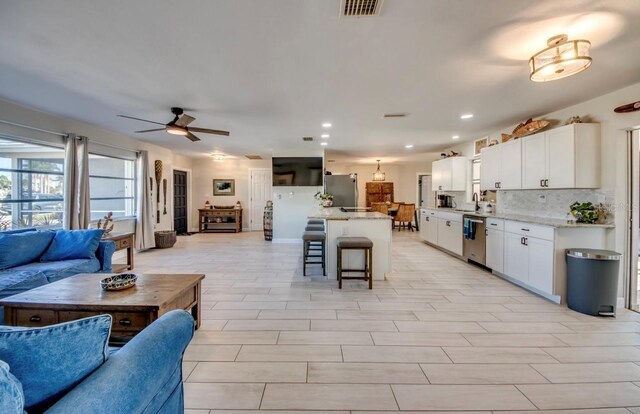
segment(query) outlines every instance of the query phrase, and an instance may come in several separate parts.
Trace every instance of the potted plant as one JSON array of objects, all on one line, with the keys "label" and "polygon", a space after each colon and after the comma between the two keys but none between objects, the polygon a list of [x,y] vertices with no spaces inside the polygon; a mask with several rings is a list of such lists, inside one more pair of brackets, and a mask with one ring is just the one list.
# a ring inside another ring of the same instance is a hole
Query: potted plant
[{"label": "potted plant", "polygon": [[317,192],[314,197],[315,199],[320,201],[320,205],[324,207],[331,207],[333,204],[333,195],[327,193]]}]

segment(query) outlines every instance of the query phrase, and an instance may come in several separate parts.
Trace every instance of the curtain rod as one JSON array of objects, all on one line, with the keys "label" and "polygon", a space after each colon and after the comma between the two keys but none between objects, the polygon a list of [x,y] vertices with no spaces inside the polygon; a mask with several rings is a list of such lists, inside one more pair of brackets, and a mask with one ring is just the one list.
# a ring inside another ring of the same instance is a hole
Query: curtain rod
[{"label": "curtain rod", "polygon": [[90,138],[87,138],[89,142],[92,142],[98,145],[115,149],[133,152],[139,155],[140,151],[141,150],[139,150],[128,148],[117,146],[111,144],[107,144]]},{"label": "curtain rod", "polygon": [[64,137],[68,135],[66,134],[47,130],[26,125],[12,122],[3,120],[0,119],[0,123],[2,123],[10,125],[24,128],[37,131],[54,135]]}]

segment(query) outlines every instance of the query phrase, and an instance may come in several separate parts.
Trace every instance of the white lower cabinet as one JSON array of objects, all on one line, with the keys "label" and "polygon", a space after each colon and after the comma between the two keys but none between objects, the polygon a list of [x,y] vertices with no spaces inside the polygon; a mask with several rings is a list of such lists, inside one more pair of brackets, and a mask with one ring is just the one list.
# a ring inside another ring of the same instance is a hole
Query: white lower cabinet
[{"label": "white lower cabinet", "polygon": [[518,234],[506,232],[505,235],[505,247],[504,251],[505,259],[505,266],[504,273],[508,276],[525,283],[528,282],[529,256],[528,248],[524,243],[524,236]]},{"label": "white lower cabinet", "polygon": [[495,271],[502,273],[504,273],[504,231],[487,228],[486,233],[486,266]]},{"label": "white lower cabinet", "polygon": [[528,284],[534,288],[550,294],[553,293],[554,254],[554,242],[549,240],[545,240],[533,238],[527,238],[526,240],[528,251]]},{"label": "white lower cabinet", "polygon": [[439,218],[438,221],[438,246],[439,246],[460,256],[463,254],[463,246],[462,223],[455,221]]},{"label": "white lower cabinet", "polygon": [[431,210],[421,209],[420,228],[419,232],[421,240],[437,245],[438,241],[438,235],[437,212]]}]

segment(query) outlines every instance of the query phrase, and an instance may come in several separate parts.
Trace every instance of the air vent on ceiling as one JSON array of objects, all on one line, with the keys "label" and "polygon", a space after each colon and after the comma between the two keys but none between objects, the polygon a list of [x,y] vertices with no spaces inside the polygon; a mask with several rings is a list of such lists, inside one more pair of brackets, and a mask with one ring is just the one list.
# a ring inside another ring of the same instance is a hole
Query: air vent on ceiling
[{"label": "air vent on ceiling", "polygon": [[379,14],[380,10],[383,0],[341,0],[341,16],[346,17],[359,17],[374,16]]},{"label": "air vent on ceiling", "polygon": [[259,160],[264,159],[259,155],[245,155],[245,157],[251,160]]},{"label": "air vent on ceiling", "polygon": [[312,141],[313,141],[313,137],[310,137],[306,136],[308,137],[303,137],[302,140],[307,142]]},{"label": "air vent on ceiling", "polygon": [[403,118],[408,116],[408,114],[406,113],[388,113],[383,115],[383,118]]}]

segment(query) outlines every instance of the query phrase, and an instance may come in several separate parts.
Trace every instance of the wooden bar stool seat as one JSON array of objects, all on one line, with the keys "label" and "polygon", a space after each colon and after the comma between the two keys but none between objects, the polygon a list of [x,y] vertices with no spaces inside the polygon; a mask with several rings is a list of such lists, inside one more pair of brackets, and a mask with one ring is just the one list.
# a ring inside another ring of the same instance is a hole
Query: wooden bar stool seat
[{"label": "wooden bar stool seat", "polygon": [[[336,239],[337,249],[337,275],[339,287],[342,290],[342,279],[355,279],[369,282],[369,289],[372,289],[373,278],[372,273],[372,256],[373,242],[369,239],[365,237],[339,237]],[[363,250],[365,254],[364,261],[364,269],[353,269],[343,268],[342,263],[342,256],[343,250]],[[342,276],[343,272],[352,272],[363,273],[364,277],[350,276]]]},{"label": "wooden bar stool seat", "polygon": [[[325,258],[326,238],[326,234],[322,231],[305,231],[303,234],[303,276],[306,276],[306,266],[312,264],[318,264],[322,265],[323,275],[324,277],[326,274]],[[319,250],[320,254],[314,254],[314,252],[318,252]]]}]

